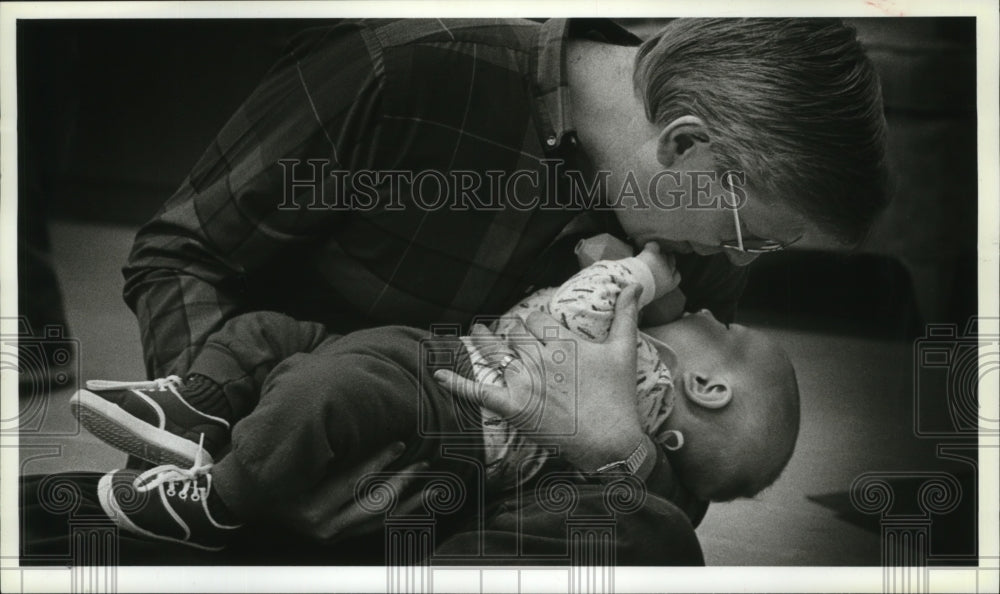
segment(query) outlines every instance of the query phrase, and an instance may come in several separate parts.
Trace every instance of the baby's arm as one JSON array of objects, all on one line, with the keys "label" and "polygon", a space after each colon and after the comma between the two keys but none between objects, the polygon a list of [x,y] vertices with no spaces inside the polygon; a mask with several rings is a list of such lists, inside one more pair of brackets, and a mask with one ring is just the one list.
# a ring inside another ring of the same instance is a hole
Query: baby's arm
[{"label": "baby's arm", "polygon": [[582,270],[557,289],[549,302],[550,312],[567,328],[591,340],[600,342],[605,340],[612,324],[616,301],[625,286],[638,282],[643,286],[640,308],[676,288],[680,280],[672,256],[662,256],[656,243],[648,243],[638,256],[616,260],[605,260],[597,262]]}]

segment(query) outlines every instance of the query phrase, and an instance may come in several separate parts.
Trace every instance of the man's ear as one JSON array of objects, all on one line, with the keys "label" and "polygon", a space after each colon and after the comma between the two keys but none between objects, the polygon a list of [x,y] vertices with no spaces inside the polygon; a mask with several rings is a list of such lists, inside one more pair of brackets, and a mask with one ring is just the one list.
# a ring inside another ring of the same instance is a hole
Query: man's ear
[{"label": "man's ear", "polygon": [[696,154],[701,154],[709,149],[709,137],[707,128],[702,120],[696,116],[687,115],[678,118],[669,123],[661,132],[657,141],[657,160],[663,166],[668,168],[674,165],[680,158],[688,158]]},{"label": "man's ear", "polygon": [[684,372],[683,379],[684,388],[687,398],[703,408],[715,409],[725,408],[731,401],[733,396],[732,388],[724,377],[712,377],[706,374],[692,371]]}]

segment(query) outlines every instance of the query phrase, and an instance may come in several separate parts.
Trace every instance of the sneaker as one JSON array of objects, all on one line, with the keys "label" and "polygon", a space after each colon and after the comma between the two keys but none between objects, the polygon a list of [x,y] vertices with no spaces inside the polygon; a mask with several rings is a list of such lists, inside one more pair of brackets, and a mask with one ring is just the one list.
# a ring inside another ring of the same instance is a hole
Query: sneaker
[{"label": "sneaker", "polygon": [[[78,390],[70,399],[70,406],[74,415],[88,431],[115,448],[157,465],[172,464],[185,467],[193,466],[199,454],[208,464],[212,464],[229,442],[230,425],[225,419],[200,412],[188,403],[179,393],[183,381],[176,375],[161,379],[139,382],[122,382],[98,380],[87,381],[85,389]],[[199,442],[204,439],[205,451],[200,451]]]},{"label": "sneaker", "polygon": [[172,542],[204,550],[217,551],[224,549],[241,526],[223,524],[214,518],[209,508],[209,499],[212,495],[212,476],[209,472],[211,465],[198,461],[190,468],[183,468],[173,465],[160,466],[144,472],[129,469],[112,471],[101,478],[98,484],[98,498],[102,508],[118,527],[131,533],[151,539]]}]

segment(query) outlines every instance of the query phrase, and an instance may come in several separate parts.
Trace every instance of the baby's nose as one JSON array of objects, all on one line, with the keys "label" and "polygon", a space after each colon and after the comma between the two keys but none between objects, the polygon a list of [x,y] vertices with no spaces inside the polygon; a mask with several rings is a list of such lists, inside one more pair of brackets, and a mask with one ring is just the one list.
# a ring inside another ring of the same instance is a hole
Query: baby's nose
[{"label": "baby's nose", "polygon": [[733,250],[726,250],[726,254],[731,263],[737,266],[745,266],[749,264],[760,255],[756,253],[750,253]]},{"label": "baby's nose", "polygon": [[693,315],[699,315],[706,316],[714,320],[715,320],[714,315],[708,308],[703,308],[694,313],[690,312],[684,312],[681,317],[687,317]]}]

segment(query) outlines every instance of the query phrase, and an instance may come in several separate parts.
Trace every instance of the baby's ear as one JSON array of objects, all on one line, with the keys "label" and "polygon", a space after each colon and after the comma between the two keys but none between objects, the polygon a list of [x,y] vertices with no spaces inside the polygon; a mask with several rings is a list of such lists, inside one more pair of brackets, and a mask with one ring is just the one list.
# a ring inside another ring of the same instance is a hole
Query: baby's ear
[{"label": "baby's ear", "polygon": [[732,389],[727,380],[721,377],[711,377],[705,374],[691,371],[686,371],[683,377],[684,390],[689,400],[702,407],[712,409],[720,409],[725,407],[731,402],[733,394]]}]

